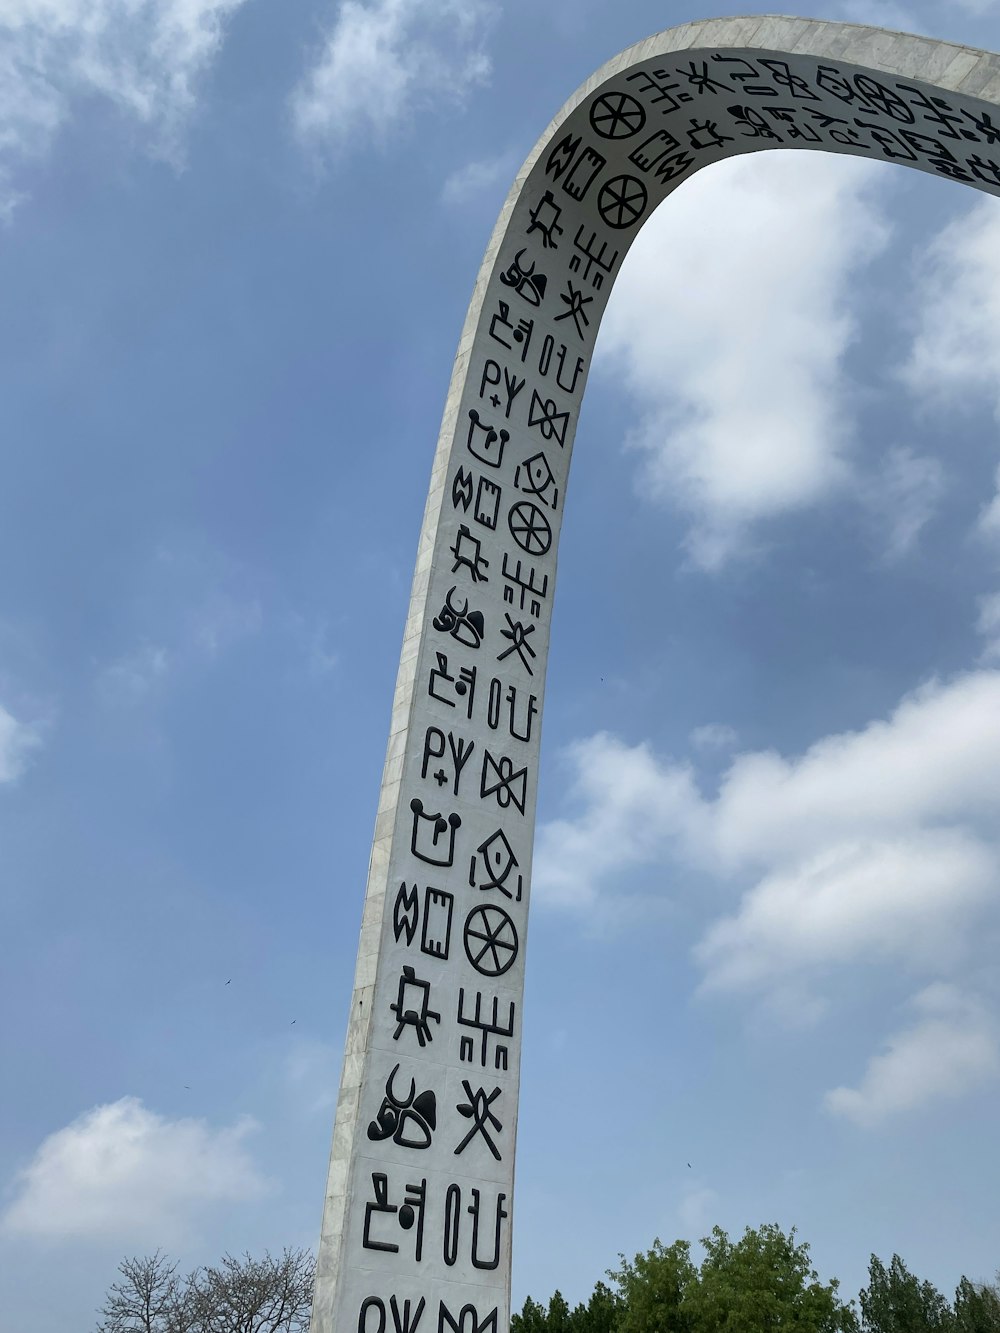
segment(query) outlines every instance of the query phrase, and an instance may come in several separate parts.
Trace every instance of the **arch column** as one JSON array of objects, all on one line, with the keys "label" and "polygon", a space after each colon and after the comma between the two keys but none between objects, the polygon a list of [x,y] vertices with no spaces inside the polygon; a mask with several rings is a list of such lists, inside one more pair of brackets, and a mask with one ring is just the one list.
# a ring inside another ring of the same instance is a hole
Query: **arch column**
[{"label": "arch column", "polygon": [[990,53],[868,27],[773,17],[693,22],[652,37],[611,60],[577,90],[546,130],[515,180],[484,257],[458,348],[427,497],[401,657],[371,858],[319,1250],[311,1333],[507,1333],[522,1001],[541,716],[559,533],[575,429],[601,316],[630,243],[656,207],[696,171],[733,155],[778,148],[829,151],[899,163],[1000,195],[1000,58]]}]

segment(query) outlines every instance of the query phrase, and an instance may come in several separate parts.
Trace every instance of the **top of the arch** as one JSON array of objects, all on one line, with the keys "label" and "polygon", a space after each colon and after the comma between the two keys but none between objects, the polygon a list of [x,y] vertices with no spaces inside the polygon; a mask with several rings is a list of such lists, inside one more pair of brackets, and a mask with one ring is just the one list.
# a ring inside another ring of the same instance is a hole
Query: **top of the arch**
[{"label": "top of the arch", "polygon": [[595,90],[618,74],[657,56],[700,49],[755,49],[834,59],[901,77],[914,79],[987,102],[1000,102],[1000,54],[937,39],[864,25],[775,15],[751,15],[693,21],[663,31],[630,46],[598,68],[565,103],[540,138],[517,178],[526,175],[554,130]]}]

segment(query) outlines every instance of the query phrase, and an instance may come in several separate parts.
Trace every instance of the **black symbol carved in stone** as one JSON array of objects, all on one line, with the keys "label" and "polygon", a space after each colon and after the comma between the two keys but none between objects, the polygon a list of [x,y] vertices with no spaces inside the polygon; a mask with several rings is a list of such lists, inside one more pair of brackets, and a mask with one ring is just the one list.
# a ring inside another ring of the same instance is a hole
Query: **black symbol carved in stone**
[{"label": "black symbol carved in stone", "polygon": [[498,1307],[481,1319],[474,1305],[468,1303],[458,1311],[457,1315],[453,1315],[444,1302],[440,1301],[439,1306],[438,1333],[466,1333],[498,1333]]},{"label": "black symbol carved in stone", "polygon": [[428,886],[425,891],[423,924],[420,950],[426,954],[447,961],[449,954],[451,926],[454,897],[451,893]]},{"label": "black symbol carved in stone", "polygon": [[[387,1333],[387,1317],[385,1304],[379,1297],[368,1297],[362,1304],[359,1317],[358,1333]],[[426,1304],[425,1298],[421,1297],[411,1317],[411,1300],[405,1299],[401,1312],[396,1296],[392,1295],[389,1304],[394,1326],[394,1333],[416,1333]],[[378,1324],[374,1326],[368,1322],[369,1310],[375,1310],[378,1318]]]},{"label": "black symbol carved in stone", "polygon": [[561,214],[561,206],[556,203],[551,191],[547,190],[537,205],[529,213],[531,221],[526,234],[530,236],[536,229],[541,233],[543,248],[557,248],[556,236],[562,234],[564,229],[557,225]]},{"label": "black symbol carved in stone", "polygon": [[[499,1015],[500,1001],[498,997],[493,997],[491,1016],[483,1018],[483,994],[477,990],[473,1016],[465,1014],[465,991],[463,986],[459,992],[457,1023],[461,1026],[477,1029],[481,1034],[479,1053],[480,1064],[485,1068],[488,1062],[489,1042],[490,1037],[500,1037],[513,1038],[515,1015],[515,1004],[513,1000],[509,1001],[509,1009],[506,1021],[501,1023]],[[460,1059],[465,1062],[473,1062],[475,1054],[474,1038],[468,1036],[462,1036],[460,1044]],[[497,1070],[508,1068],[508,1046],[497,1041],[494,1053],[494,1063]]]},{"label": "black symbol carved in stone", "polygon": [[712,78],[708,70],[707,61],[700,61],[700,71],[695,61],[691,59],[686,70],[682,69],[676,71],[687,79],[689,85],[695,90],[698,95],[721,93],[725,94],[730,91],[728,86]]},{"label": "black symbol carved in stone", "polygon": [[[439,728],[432,725],[426,730],[422,756],[421,778],[426,779],[431,765],[443,761],[436,772],[430,774],[441,788],[451,782],[453,795],[458,795],[463,770],[475,747],[475,742],[468,742],[451,732],[446,734]],[[450,765],[451,773],[445,770],[443,763]]]},{"label": "black symbol carved in stone", "polygon": [[619,92],[611,92],[597,96],[590,109],[590,121],[594,130],[599,136],[611,140],[628,138],[640,131],[645,122],[646,116],[644,108],[636,99],[627,94]]},{"label": "black symbol carved in stone", "polygon": [[[449,958],[451,928],[454,896],[449,892],[426,885],[424,892],[422,928],[420,950],[427,955],[445,961]],[[421,916],[418,885],[409,886],[403,880],[397,893],[393,911],[393,932],[397,944],[404,936],[407,947],[412,945]]]},{"label": "black symbol carved in stone", "polygon": [[534,259],[529,269],[522,266],[522,258],[526,250],[522,248],[516,255],[506,271],[500,274],[500,281],[525,299],[530,306],[539,307],[543,298],[548,280],[546,275],[537,272]]},{"label": "black symbol carved in stone", "polygon": [[454,709],[461,700],[465,705],[465,712],[468,719],[472,717],[477,672],[475,667],[462,667],[457,669],[457,676],[449,673],[447,654],[435,652],[437,666],[431,669],[429,676],[428,696]]},{"label": "black symbol carved in stone", "polygon": [[399,1251],[399,1244],[371,1239],[371,1228],[373,1217],[377,1214],[395,1218],[398,1225],[403,1231],[411,1231],[416,1223],[414,1257],[417,1262],[421,1261],[425,1203],[426,1199],[426,1178],[419,1185],[407,1184],[405,1188],[404,1200],[401,1205],[391,1205],[388,1201],[388,1178],[386,1174],[375,1172],[372,1176],[375,1201],[366,1203],[363,1233],[363,1246],[370,1249],[394,1253]]},{"label": "black symbol carved in stone", "polygon": [[562,183],[563,190],[576,201],[581,201],[586,195],[597,176],[606,163],[606,158],[586,144]]},{"label": "black symbol carved in stone", "polygon": [[413,798],[409,805],[414,817],[411,841],[411,852],[419,859],[428,864],[447,867],[453,865],[456,830],[461,826],[461,818],[456,812],[446,818],[441,814],[425,815],[423,803],[419,798]]},{"label": "black symbol carved in stone", "polygon": [[503,557],[502,574],[506,582],[504,588],[504,601],[513,605],[517,594],[515,590],[519,588],[519,610],[524,611],[526,598],[529,604],[529,614],[537,619],[541,612],[541,600],[547,596],[548,575],[543,573],[540,585],[536,583],[536,568],[530,567],[526,578],[522,573],[522,562],[519,558],[513,571],[508,566],[508,555],[505,551]]},{"label": "black symbol carved in stone", "polygon": [[404,881],[397,892],[393,914],[393,924],[394,938],[398,944],[401,937],[405,936],[407,946],[412,945],[419,919],[419,892],[416,885],[409,889]]},{"label": "black symbol carved in stone", "polygon": [[[719,132],[717,122],[707,119],[703,122],[699,122],[696,118],[692,118],[690,122],[691,128],[686,132],[691,147],[700,150],[720,147],[726,142],[734,141],[732,136],[724,135]],[[657,177],[661,172],[657,171]]]},{"label": "black symbol carved in stone", "polygon": [[467,443],[468,451],[487,466],[495,468],[501,467],[504,449],[510,437],[508,430],[502,429],[498,432],[489,424],[481,421],[478,411],[472,408],[469,412],[470,424]]},{"label": "black symbol carved in stone", "polygon": [[531,501],[523,500],[513,505],[508,515],[508,526],[511,534],[517,544],[529,555],[538,556],[545,554],[551,546],[552,532],[549,522],[543,511]]},{"label": "black symbol carved in stone", "polygon": [[484,799],[490,795],[494,795],[500,808],[507,809],[512,802],[522,816],[525,811],[527,775],[527,765],[515,771],[513,761],[504,755],[497,759],[486,749],[482,768],[480,797]]},{"label": "black symbol carved in stone", "polygon": [[497,890],[508,899],[521,902],[524,879],[520,873],[516,874],[516,883],[508,886],[507,881],[518,868],[519,863],[503,830],[498,829],[477,847],[477,854],[483,858],[482,872],[486,877],[485,882],[477,883],[478,873],[477,855],[473,855],[470,862],[469,882],[471,887],[484,891]]},{"label": "black symbol carved in stone", "polygon": [[484,615],[479,611],[469,611],[468,599],[465,599],[463,608],[459,610],[452,605],[452,599],[457,589],[457,585],[451,588],[446,597],[445,605],[432,621],[433,628],[439,631],[448,633],[458,642],[469,648],[479,649],[485,630]]},{"label": "black symbol carved in stone", "polygon": [[474,521],[490,530],[496,529],[503,488],[485,476],[480,476],[476,486],[474,474],[460,467],[453,481],[451,493],[454,507],[467,513],[472,506]]},{"label": "black symbol carved in stone", "polygon": [[[508,685],[505,699],[508,706],[508,730],[511,737],[526,742],[530,741],[534,717],[538,711],[537,697],[533,693],[529,694],[527,703],[522,709],[524,716],[523,728],[519,729],[517,724],[518,710],[517,706],[518,688],[513,685]],[[487,713],[488,724],[492,730],[497,730],[500,724],[502,704],[504,700],[502,682],[495,676],[491,682]],[[528,691],[521,689],[522,696]]]},{"label": "black symbol carved in stone", "polygon": [[569,411],[558,412],[556,402],[552,399],[542,399],[536,390],[533,390],[528,422],[529,426],[537,427],[544,440],[556,439],[560,446],[564,445],[569,418]]},{"label": "black symbol carved in stone", "polygon": [[468,1079],[462,1081],[468,1102],[457,1104],[456,1109],[464,1118],[472,1119],[474,1123],[465,1137],[455,1150],[455,1155],[460,1155],[477,1134],[481,1134],[495,1160],[500,1161],[501,1155],[489,1131],[488,1125],[497,1133],[501,1133],[503,1128],[502,1123],[491,1109],[493,1103],[501,1094],[501,1088],[497,1087],[489,1094],[481,1087],[474,1092]]},{"label": "black symbol carved in stone", "polygon": [[503,661],[512,653],[516,651],[521,662],[530,675],[533,675],[533,670],[528,659],[534,659],[537,655],[533,647],[528,641],[529,636],[534,633],[536,626],[532,625],[525,627],[522,622],[513,620],[509,613],[505,612],[505,618],[508,625],[508,629],[500,629],[501,637],[511,640],[511,646],[496,656],[498,661]]},{"label": "black symbol carved in stone", "polygon": [[557,182],[569,167],[575,156],[581,141],[579,136],[574,137],[568,134],[550,151],[545,170],[546,174],[552,176]]},{"label": "black symbol carved in stone", "polygon": [[[479,1253],[479,1227],[481,1207],[481,1190],[474,1187],[469,1190],[473,1200],[467,1210],[473,1219],[471,1254],[472,1263],[475,1268],[483,1270],[495,1270],[500,1264],[502,1222],[510,1215],[503,1207],[507,1193],[498,1192],[495,1210],[495,1230],[493,1255],[489,1258],[483,1259]],[[443,1256],[446,1264],[452,1266],[457,1262],[461,1212],[462,1192],[459,1184],[450,1184],[446,1193],[443,1247]]]},{"label": "black symbol carved in stone", "polygon": [[[556,365],[556,381],[560,388],[570,394],[574,393],[581,374],[584,368],[583,356],[578,356],[569,384],[565,383],[562,378],[569,350],[564,343],[560,343],[555,357]],[[544,377],[549,374],[556,343],[553,335],[549,334],[545,338],[539,361],[539,371]],[[570,296],[561,296],[561,299],[572,307],[574,299],[572,284],[568,284],[570,292]],[[562,315],[556,316],[556,320],[567,318],[572,314],[572,309]],[[583,298],[580,293],[576,293],[583,305],[594,298]],[[580,314],[584,313],[581,305]],[[585,326],[588,321],[584,318]]]},{"label": "black symbol carved in stone", "polygon": [[474,535],[465,524],[460,524],[454,545],[449,548],[454,558],[451,572],[455,573],[462,567],[468,568],[473,583],[489,581],[485,571],[489,566],[489,561],[481,554],[481,539]]},{"label": "black symbol carved in stone", "polygon": [[483,976],[496,977],[505,974],[516,960],[519,947],[517,932],[512,919],[503,908],[493,905],[482,905],[473,909],[466,921],[464,932],[464,942],[466,954],[473,967]]},{"label": "black symbol carved in stone", "polygon": [[513,402],[524,387],[526,382],[524,378],[519,378],[505,367],[501,368],[500,364],[492,359],[487,359],[484,366],[479,393],[481,400],[486,394],[487,389],[503,389],[503,400],[495,391],[490,398],[491,405],[495,408],[499,408],[501,402],[505,400],[504,417],[509,419]]},{"label": "black symbol carved in stone", "polygon": [[680,86],[677,82],[665,82],[671,72],[665,69],[648,70],[643,68],[628,75],[626,81],[638,83],[636,91],[648,95],[648,100],[651,105],[667,104],[662,106],[662,114],[666,115],[679,107],[682,102],[689,102],[693,96],[689,93],[680,92],[675,95]]},{"label": "black symbol carved in stone", "polygon": [[587,305],[593,302],[594,296],[584,296],[582,291],[575,288],[572,280],[567,280],[567,293],[560,295],[560,301],[567,305],[569,309],[553,317],[556,322],[572,317],[578,334],[581,339],[585,336],[583,330],[589,326],[589,317],[585,309]]},{"label": "black symbol carved in stone", "polygon": [[440,1023],[440,1014],[429,1009],[430,983],[417,978],[413,967],[404,964],[398,987],[397,1000],[388,1007],[397,1017],[397,1025],[392,1038],[398,1040],[405,1027],[413,1027],[420,1047],[433,1040],[429,1020]]},{"label": "black symbol carved in stone", "polygon": [[498,300],[498,312],[491,317],[489,336],[509,350],[516,350],[511,342],[506,341],[508,336],[520,347],[520,361],[524,363],[530,343],[534,322],[521,317],[515,326],[509,319],[510,308],[507,302]]},{"label": "black symbol carved in stone", "polygon": [[384,1099],[375,1119],[368,1124],[367,1135],[369,1139],[376,1142],[390,1138],[398,1146],[420,1150],[428,1148],[432,1141],[432,1134],[436,1127],[436,1094],[430,1090],[417,1094],[415,1081],[411,1078],[410,1090],[401,1098],[394,1089],[394,1080],[401,1066],[397,1062],[386,1082]]},{"label": "black symbol carved in stone", "polygon": [[605,276],[611,273],[620,253],[615,249],[608,258],[609,242],[601,240],[600,249],[596,249],[598,238],[596,231],[591,230],[590,239],[582,243],[585,228],[581,223],[574,240],[574,248],[577,252],[570,258],[569,267],[571,272],[580,273],[584,281],[590,281],[593,289],[599,291],[603,284]]},{"label": "black symbol carved in stone", "polygon": [[633,226],[639,219],[645,209],[648,197],[646,189],[642,182],[633,176],[621,175],[609,180],[602,188],[598,197],[598,212],[605,223],[614,229],[622,229]]},{"label": "black symbol carved in stone", "polygon": [[558,496],[558,488],[555,483],[555,477],[544,453],[538,452],[516,466],[514,477],[514,485],[516,489],[535,496],[553,509],[557,508]]}]

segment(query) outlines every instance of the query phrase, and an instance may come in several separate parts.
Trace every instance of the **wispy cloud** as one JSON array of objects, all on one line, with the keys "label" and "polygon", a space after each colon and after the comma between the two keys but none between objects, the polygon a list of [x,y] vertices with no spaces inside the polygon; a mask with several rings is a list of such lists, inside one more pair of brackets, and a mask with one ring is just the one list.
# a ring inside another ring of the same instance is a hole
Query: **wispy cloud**
[{"label": "wispy cloud", "polygon": [[1000,1047],[996,1025],[978,1002],[952,986],[940,983],[927,987],[912,999],[911,1006],[918,1014],[917,1022],[888,1038],[885,1051],[872,1057],[858,1086],[833,1088],[825,1097],[827,1109],[864,1127],[877,1126],[893,1116],[939,1101],[959,1097],[1000,1074]]},{"label": "wispy cloud", "polygon": [[[914,297],[916,326],[911,351],[901,373],[906,384],[932,407],[949,412],[968,412],[971,403],[988,402],[1000,421],[1000,202],[984,197],[943,229],[915,259]],[[1000,538],[1000,471],[998,467],[996,494],[979,518],[982,534]]]},{"label": "wispy cloud", "polygon": [[738,887],[738,906],[709,925],[695,949],[706,990],[753,995],[767,999],[794,994],[800,1004],[838,966],[889,959],[940,976],[964,958],[975,922],[995,907],[1000,860],[1000,672],[983,670],[946,682],[931,682],[904,699],[890,717],[851,732],[827,736],[793,759],[771,751],[740,753],[733,759],[714,798],[704,797],[687,762],[658,758],[647,744],[631,746],[605,733],[573,745],[565,758],[570,776],[568,795],[577,813],[541,826],[533,879],[542,902],[589,910],[635,869],[671,862],[670,882],[674,887],[695,873]]},{"label": "wispy cloud", "polygon": [[0,216],[9,216],[23,194],[18,182],[22,164],[44,157],[58,131],[85,98],[97,96],[112,102],[125,117],[144,128],[149,149],[169,159],[178,160],[184,125],[194,107],[198,82],[222,44],[224,20],[245,0],[5,0],[0,39]]},{"label": "wispy cloud", "polygon": [[491,66],[484,44],[495,7],[486,0],[342,0],[321,49],[291,96],[293,123],[299,138],[314,148],[337,151],[366,140],[385,143],[391,130],[415,113],[443,104],[461,102],[474,87],[488,80]]},{"label": "wispy cloud", "polygon": [[169,667],[169,656],[164,648],[155,644],[145,643],[134,650],[113,661],[100,672],[98,684],[101,692],[107,702],[130,704],[145,700],[167,676]]},{"label": "wispy cloud", "polygon": [[687,545],[693,562],[716,569],[747,545],[762,520],[819,502],[849,481],[853,425],[842,361],[856,330],[849,313],[853,278],[887,242],[888,230],[876,201],[875,185],[884,179],[872,165],[818,154],[766,154],[717,164],[688,182],[641,231],[619,276],[604,319],[599,347],[602,364],[625,382],[641,403],[641,416],[630,442],[641,455],[643,492],[685,510],[692,520]]},{"label": "wispy cloud", "polygon": [[498,156],[469,163],[448,176],[442,189],[442,199],[445,204],[454,207],[461,207],[477,201],[485,195],[496,193],[502,190],[505,195],[512,182],[518,164],[512,154],[506,153]]},{"label": "wispy cloud", "polygon": [[2,1227],[7,1233],[55,1239],[115,1238],[122,1243],[176,1244],[184,1240],[200,1212],[209,1206],[252,1199],[268,1188],[244,1145],[256,1125],[247,1118],[228,1128],[214,1129],[205,1120],[189,1118],[170,1119],[150,1111],[134,1096],[99,1106],[47,1137],[15,1182],[13,1200],[3,1215]]},{"label": "wispy cloud", "polygon": [[930,522],[938,508],[946,490],[945,468],[937,458],[921,454],[902,446],[894,446],[879,462],[871,480],[863,489],[863,497],[883,536],[883,546],[886,559],[892,561],[900,560],[914,550],[925,526]]},{"label": "wispy cloud", "polygon": [[738,735],[734,728],[726,724],[714,723],[700,726],[692,730],[690,737],[690,742],[695,749],[705,751],[731,750],[737,745]]},{"label": "wispy cloud", "polygon": [[980,599],[976,630],[984,638],[984,645],[981,656],[984,662],[1000,658],[1000,593],[994,593]]},{"label": "wispy cloud", "polygon": [[0,784],[14,782],[21,776],[30,760],[32,753],[41,745],[41,738],[36,728],[19,721],[0,704]]}]

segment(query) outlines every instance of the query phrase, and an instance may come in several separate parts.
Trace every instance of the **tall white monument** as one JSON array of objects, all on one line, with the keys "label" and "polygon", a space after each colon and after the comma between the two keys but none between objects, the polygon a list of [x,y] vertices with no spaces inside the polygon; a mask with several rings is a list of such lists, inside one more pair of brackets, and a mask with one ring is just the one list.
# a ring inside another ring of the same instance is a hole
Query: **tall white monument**
[{"label": "tall white monument", "polygon": [[[460,341],[431,476],[402,651],[370,866],[320,1244],[312,1333],[508,1333],[514,1161],[528,905],[542,701],[559,532],[576,421],[601,316],[625,254],[642,224],[669,194],[697,171],[729,156],[768,149],[817,149],[899,163],[1000,195],[1000,56],[867,27],[775,17],[749,17],[689,23],[631,47],[594,74],[561,109],[517,176],[486,253]],[[707,219],[725,245],[726,218]]]}]

